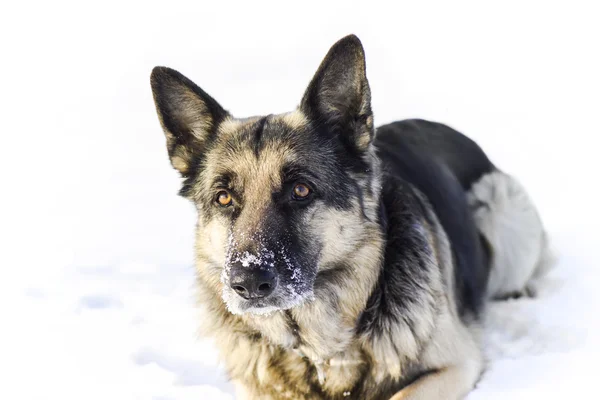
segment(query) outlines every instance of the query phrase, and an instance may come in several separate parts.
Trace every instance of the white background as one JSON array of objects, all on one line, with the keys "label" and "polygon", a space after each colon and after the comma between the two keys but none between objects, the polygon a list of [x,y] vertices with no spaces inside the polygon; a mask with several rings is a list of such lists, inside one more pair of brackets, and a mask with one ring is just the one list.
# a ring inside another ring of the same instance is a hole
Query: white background
[{"label": "white background", "polygon": [[538,298],[492,305],[487,330],[490,367],[471,399],[594,396],[598,350],[598,266],[594,253],[600,245],[596,228],[600,222],[596,197],[599,168],[597,149],[600,103],[600,14],[594,1],[534,2],[360,2],[344,1],[260,2],[176,1],[104,2],[26,1],[0,4],[0,174],[3,191],[0,200],[0,310],[3,316],[0,331],[0,397],[15,399],[227,399],[230,388],[221,374],[212,345],[194,336],[200,320],[193,308],[192,237],[195,216],[191,205],[176,195],[180,180],[169,164],[151,95],[148,76],[154,65],[167,65],[187,75],[238,117],[293,110],[327,49],[345,34],[356,33],[365,46],[376,124],[417,116],[446,123],[476,139],[499,167],[519,177],[535,200],[561,257]]}]

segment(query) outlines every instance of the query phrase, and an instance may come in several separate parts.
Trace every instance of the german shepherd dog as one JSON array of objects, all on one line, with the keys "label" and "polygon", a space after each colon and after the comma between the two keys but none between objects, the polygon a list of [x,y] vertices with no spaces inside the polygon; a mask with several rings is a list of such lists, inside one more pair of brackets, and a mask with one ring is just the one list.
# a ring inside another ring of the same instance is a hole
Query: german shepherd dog
[{"label": "german shepherd dog", "polygon": [[476,143],[448,126],[422,120],[408,120],[381,126],[375,131],[362,44],[353,34],[334,44],[309,84],[295,112],[237,119],[194,83],[174,70],[157,66],[150,75],[153,94],[172,166],[183,176],[181,194],[197,207],[196,269],[204,332],[214,338],[239,399],[458,399],[467,396],[484,370],[480,329],[487,300],[526,292],[543,267],[547,248],[546,235],[538,213],[520,183],[494,166]]}]

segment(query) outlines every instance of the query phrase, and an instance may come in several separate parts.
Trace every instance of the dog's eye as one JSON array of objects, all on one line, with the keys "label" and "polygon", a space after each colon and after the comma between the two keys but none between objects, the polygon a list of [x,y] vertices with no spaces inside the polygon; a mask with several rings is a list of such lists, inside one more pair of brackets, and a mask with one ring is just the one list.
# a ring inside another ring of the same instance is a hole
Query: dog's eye
[{"label": "dog's eye", "polygon": [[232,198],[229,192],[225,191],[226,190],[222,190],[217,193],[217,202],[220,206],[225,207],[226,207],[232,204]]},{"label": "dog's eye", "polygon": [[297,200],[303,200],[307,198],[310,195],[311,191],[309,187],[307,185],[303,184],[296,184],[293,189],[293,198]]}]

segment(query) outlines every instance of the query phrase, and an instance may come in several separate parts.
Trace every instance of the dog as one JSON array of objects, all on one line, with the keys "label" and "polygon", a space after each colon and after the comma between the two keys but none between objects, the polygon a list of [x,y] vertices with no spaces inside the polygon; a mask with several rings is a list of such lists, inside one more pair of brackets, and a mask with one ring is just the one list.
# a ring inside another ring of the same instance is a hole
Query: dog
[{"label": "dog", "polygon": [[544,226],[529,196],[516,179],[498,169],[475,142],[446,125],[422,120],[399,121],[375,129],[363,47],[357,36],[349,35],[333,45],[310,82],[296,110],[282,114],[236,119],[208,94],[176,70],[156,66],[150,75],[153,95],[171,163],[183,178],[180,194],[197,208],[196,259],[199,304],[203,311],[202,331],[214,339],[239,399],[462,399],[474,388],[485,367],[482,351],[481,326],[487,300],[526,293],[543,267],[548,248]]}]

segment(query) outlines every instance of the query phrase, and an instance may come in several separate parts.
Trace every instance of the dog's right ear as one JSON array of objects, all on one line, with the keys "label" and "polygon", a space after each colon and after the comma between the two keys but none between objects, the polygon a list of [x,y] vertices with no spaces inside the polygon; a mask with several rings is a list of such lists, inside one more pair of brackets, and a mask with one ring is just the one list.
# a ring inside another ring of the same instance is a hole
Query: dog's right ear
[{"label": "dog's right ear", "polygon": [[374,135],[373,122],[370,99],[370,90],[366,74],[365,56],[363,47],[359,39],[354,35],[350,35],[343,38],[333,45],[324,59],[305,92],[299,108],[310,118],[328,127],[330,131],[337,134],[343,140],[359,151],[366,151]]},{"label": "dog's right ear", "polygon": [[167,146],[171,163],[184,177],[188,176],[193,160],[203,152],[208,142],[215,133],[218,125],[229,114],[215,100],[190,80],[175,70],[164,67],[154,67],[151,76],[151,84],[157,112],[167,140]]}]

